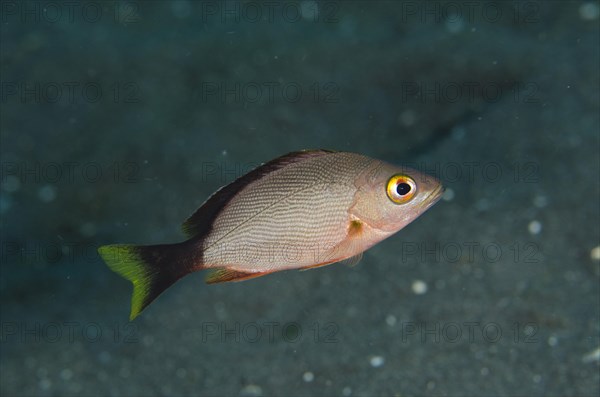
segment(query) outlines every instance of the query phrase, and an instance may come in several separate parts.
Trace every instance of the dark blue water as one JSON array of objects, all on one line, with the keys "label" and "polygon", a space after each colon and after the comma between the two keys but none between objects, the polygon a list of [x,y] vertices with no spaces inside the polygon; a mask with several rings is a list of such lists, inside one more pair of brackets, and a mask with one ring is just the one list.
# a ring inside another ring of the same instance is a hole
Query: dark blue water
[{"label": "dark blue water", "polygon": [[[0,391],[5,396],[98,395],[454,395],[597,395],[599,391],[599,288],[600,264],[599,195],[599,3],[595,1],[519,1],[477,2],[443,1],[306,1],[277,3],[248,1],[2,2],[0,10],[1,105],[0,109],[1,317]],[[288,152],[312,148],[350,151],[418,168],[439,177],[447,188],[444,199],[401,232],[369,250],[355,268],[339,264],[304,272],[282,272],[246,282],[206,286],[199,272],[176,283],[133,322],[128,322],[132,285],[108,269],[96,252],[98,246],[111,243],[154,244],[183,241],[180,225],[212,192],[262,163]]]}]

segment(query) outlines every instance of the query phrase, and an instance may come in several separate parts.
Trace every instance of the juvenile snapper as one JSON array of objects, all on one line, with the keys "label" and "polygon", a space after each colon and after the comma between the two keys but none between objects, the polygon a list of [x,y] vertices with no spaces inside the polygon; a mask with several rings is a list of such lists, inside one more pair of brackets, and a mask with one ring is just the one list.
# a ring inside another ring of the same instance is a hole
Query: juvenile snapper
[{"label": "juvenile snapper", "polygon": [[415,170],[396,166],[358,154],[320,150],[310,150],[290,153],[266,163],[215,192],[182,226],[189,239],[181,243],[149,246],[123,245],[107,245],[99,248],[99,253],[111,269],[134,284],[130,320],[134,318],[159,295],[179,279],[194,271],[211,269],[206,279],[208,284],[249,279],[284,270],[314,268],[342,261],[356,263],[365,250],[397,232],[417,218],[439,200],[444,189],[438,180]]}]

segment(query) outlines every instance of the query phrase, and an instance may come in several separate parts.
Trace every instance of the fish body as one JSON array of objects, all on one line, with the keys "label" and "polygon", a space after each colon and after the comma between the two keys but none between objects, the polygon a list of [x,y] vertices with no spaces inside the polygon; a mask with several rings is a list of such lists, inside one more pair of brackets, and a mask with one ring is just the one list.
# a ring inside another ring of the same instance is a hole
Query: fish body
[{"label": "fish body", "polygon": [[111,269],[133,282],[134,290],[131,315],[131,320],[162,292],[180,278],[194,271],[212,269],[207,278],[208,283],[245,280],[284,270],[314,268],[341,261],[355,261],[367,249],[395,233],[414,220],[439,200],[444,189],[437,179],[408,168],[395,166],[385,162],[354,153],[314,150],[290,153],[264,164],[214,193],[182,226],[189,239],[181,243],[151,246],[113,245],[100,247],[99,252]]}]

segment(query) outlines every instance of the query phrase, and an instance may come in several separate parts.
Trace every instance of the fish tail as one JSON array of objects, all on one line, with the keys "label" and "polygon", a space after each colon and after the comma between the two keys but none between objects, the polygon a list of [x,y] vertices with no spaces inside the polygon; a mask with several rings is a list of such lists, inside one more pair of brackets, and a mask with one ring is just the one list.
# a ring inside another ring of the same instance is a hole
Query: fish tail
[{"label": "fish tail", "polygon": [[134,287],[131,304],[130,320],[132,320],[164,291],[182,277],[193,271],[193,266],[189,265],[190,261],[182,244],[173,244],[146,246],[116,244],[99,247],[98,252],[111,270],[132,282]]}]

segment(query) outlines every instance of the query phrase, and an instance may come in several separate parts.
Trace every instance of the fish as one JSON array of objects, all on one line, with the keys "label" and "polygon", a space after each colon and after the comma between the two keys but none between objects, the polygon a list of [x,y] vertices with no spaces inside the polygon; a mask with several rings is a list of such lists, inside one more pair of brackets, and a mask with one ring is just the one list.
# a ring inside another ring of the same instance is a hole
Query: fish
[{"label": "fish", "polygon": [[265,163],[218,190],[203,203],[183,224],[182,228],[188,240],[172,244],[149,245],[113,244],[99,247],[98,252],[110,269],[133,283],[130,320],[134,319],[163,292],[181,278],[193,272],[207,270],[206,284],[248,280],[281,271],[296,269],[303,270],[312,269],[343,261],[351,265],[359,261],[364,251],[401,230],[434,205],[442,196],[444,188],[437,178],[410,168],[395,165],[355,153],[318,149],[292,152]]}]

